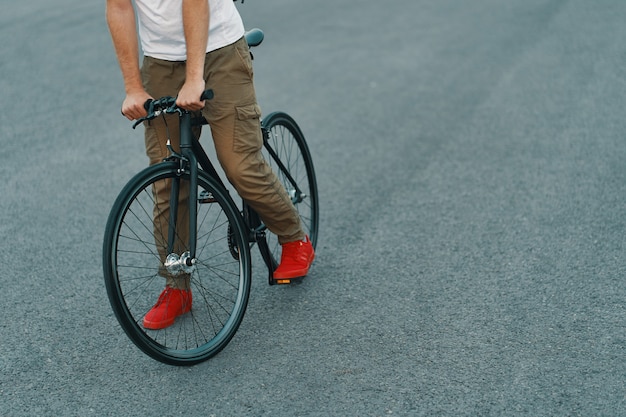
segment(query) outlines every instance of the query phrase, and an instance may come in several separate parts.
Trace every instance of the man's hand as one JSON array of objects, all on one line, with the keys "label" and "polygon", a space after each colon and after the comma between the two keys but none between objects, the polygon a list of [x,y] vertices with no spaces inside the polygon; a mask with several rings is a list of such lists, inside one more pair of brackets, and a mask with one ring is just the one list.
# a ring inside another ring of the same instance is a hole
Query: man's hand
[{"label": "man's hand", "polygon": [[205,83],[203,79],[199,79],[197,80],[187,80],[179,92],[176,103],[178,106],[190,111],[196,111],[201,110],[204,106],[205,102],[200,100],[200,98],[205,89]]},{"label": "man's hand", "polygon": [[130,120],[134,120],[138,119],[147,115],[147,111],[144,107],[144,104],[147,100],[152,98],[148,93],[142,90],[134,93],[128,93],[122,105],[121,111],[124,116]]}]

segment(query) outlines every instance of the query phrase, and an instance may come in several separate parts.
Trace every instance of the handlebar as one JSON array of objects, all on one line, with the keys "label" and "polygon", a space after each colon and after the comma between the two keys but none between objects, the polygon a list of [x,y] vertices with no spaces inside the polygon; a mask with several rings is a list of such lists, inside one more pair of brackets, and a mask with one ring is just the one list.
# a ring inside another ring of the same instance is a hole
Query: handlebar
[{"label": "handlebar", "polygon": [[[136,120],[132,127],[134,130],[137,126],[145,121],[154,119],[163,113],[169,114],[180,113],[186,111],[176,105],[176,97],[166,96],[155,100],[149,99],[143,104],[148,114],[146,116]],[[203,101],[213,99],[214,94],[212,89],[207,89],[202,94],[200,98]]]}]

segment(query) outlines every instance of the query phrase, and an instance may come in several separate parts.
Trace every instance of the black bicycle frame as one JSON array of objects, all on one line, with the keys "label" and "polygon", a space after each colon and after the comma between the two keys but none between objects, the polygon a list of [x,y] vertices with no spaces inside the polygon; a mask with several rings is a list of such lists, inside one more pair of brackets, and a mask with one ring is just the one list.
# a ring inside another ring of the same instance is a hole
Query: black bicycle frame
[{"label": "black bicycle frame", "polygon": [[302,192],[294,179],[291,175],[290,172],[280,159],[275,151],[269,144],[269,131],[264,128],[262,129],[264,146],[267,151],[272,158],[277,164],[280,169],[282,174],[284,175],[294,188],[296,192],[295,200],[292,201],[294,204],[302,202]]},{"label": "black bicycle frame", "polygon": [[[180,127],[180,165],[179,169],[181,174],[188,168],[190,177],[189,204],[189,247],[190,256],[187,262],[193,262],[196,256],[197,222],[197,205],[198,165],[226,191],[225,185],[198,140],[193,137],[192,126],[200,126],[208,123],[201,117],[194,117],[187,111],[179,109]],[[242,214],[246,225],[249,229],[248,237],[250,242],[257,242],[262,256],[269,272],[269,281],[270,285],[274,284],[273,272],[278,265],[271,255],[265,236],[266,227],[261,220],[258,214],[244,200]],[[170,220],[168,234],[168,253],[172,253],[175,241],[180,185],[180,178],[175,178],[172,183],[170,202]],[[296,182],[280,159],[275,151],[269,144],[269,132],[263,128],[263,135],[264,147],[297,192],[293,202],[296,203],[302,201],[302,193]]]}]

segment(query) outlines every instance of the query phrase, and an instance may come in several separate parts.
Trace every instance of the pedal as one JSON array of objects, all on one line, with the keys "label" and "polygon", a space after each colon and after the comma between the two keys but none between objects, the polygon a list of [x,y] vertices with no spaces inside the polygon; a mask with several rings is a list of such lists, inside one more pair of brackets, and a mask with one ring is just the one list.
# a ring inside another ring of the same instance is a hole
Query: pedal
[{"label": "pedal", "polygon": [[272,278],[274,284],[279,285],[295,284],[296,285],[300,284],[304,281],[305,277],[295,277],[297,278],[281,279]]}]

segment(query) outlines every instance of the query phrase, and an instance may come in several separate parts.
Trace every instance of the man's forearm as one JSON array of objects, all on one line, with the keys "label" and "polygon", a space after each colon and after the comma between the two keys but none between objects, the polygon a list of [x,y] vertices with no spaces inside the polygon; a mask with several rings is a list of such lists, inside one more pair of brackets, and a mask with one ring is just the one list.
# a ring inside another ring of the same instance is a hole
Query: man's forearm
[{"label": "man's forearm", "polygon": [[187,80],[199,80],[204,78],[204,66],[208,36],[208,32],[210,12],[207,0],[183,0],[182,8],[184,31],[187,53],[187,67],[186,72]]},{"label": "man's forearm", "polygon": [[136,31],[135,14],[132,4],[130,0],[107,0],[106,13],[106,17],[123,78],[127,94],[143,90],[138,59],[139,59],[138,44],[138,40]]}]

